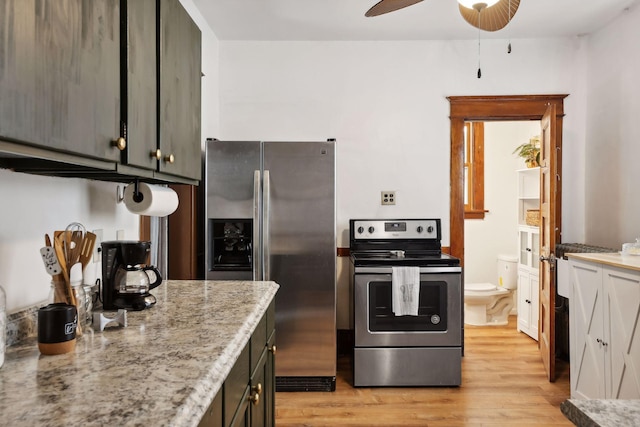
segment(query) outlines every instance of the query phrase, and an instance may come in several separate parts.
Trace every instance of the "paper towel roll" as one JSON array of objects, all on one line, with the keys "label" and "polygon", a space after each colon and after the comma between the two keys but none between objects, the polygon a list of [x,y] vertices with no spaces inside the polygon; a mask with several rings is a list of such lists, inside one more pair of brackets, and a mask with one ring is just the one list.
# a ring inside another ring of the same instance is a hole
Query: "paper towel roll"
[{"label": "paper towel roll", "polygon": [[166,216],[171,214],[177,209],[179,202],[178,196],[176,192],[170,188],[161,186],[142,183],[138,183],[138,191],[141,195],[142,199],[134,200],[135,183],[127,185],[124,191],[124,201],[125,205],[129,211],[135,214],[149,216]]}]

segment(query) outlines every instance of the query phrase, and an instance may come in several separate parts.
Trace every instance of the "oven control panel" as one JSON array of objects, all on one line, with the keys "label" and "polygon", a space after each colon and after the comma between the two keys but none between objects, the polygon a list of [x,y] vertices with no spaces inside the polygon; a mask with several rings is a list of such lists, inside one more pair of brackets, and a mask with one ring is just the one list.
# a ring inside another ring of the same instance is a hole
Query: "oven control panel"
[{"label": "oven control panel", "polygon": [[351,220],[351,226],[354,239],[433,239],[440,240],[441,236],[440,231],[440,219],[408,219],[406,220]]}]

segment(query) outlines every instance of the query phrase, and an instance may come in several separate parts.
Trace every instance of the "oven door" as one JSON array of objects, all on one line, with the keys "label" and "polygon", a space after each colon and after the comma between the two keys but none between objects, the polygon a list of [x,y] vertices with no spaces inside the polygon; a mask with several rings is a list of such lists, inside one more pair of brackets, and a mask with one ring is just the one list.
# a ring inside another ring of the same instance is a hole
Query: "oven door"
[{"label": "oven door", "polygon": [[356,347],[413,347],[436,346],[460,346],[462,341],[461,282],[461,267],[420,267],[420,292],[418,316],[395,316],[392,310],[392,276],[390,267],[356,267],[354,275],[354,323]]}]

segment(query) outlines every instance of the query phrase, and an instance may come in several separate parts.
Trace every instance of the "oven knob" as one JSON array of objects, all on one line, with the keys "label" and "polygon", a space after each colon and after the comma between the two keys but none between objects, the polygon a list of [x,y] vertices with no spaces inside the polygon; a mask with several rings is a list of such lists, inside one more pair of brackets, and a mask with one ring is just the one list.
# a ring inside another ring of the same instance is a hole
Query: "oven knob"
[{"label": "oven knob", "polygon": [[357,231],[360,235],[361,234],[364,232],[364,229],[361,225],[360,227],[358,227]]},{"label": "oven knob", "polygon": [[441,319],[439,315],[435,315],[435,314],[431,316],[431,320],[432,324],[436,325],[439,324]]},{"label": "oven knob", "polygon": [[432,226],[428,226],[427,228],[427,232],[430,233],[432,233],[434,231],[434,227]]},{"label": "oven knob", "polygon": [[370,233],[374,233],[375,230],[373,226],[371,226],[368,228],[368,232]]},{"label": "oven knob", "polygon": [[420,233],[421,233],[425,230],[424,229],[422,226],[418,226],[417,228],[417,232]]}]

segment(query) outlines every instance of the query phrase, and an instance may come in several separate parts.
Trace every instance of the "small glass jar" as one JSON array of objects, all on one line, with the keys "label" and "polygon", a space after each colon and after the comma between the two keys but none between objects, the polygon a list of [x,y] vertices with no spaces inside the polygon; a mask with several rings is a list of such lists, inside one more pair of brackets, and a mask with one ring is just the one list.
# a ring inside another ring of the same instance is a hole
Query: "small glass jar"
[{"label": "small glass jar", "polygon": [[79,331],[85,330],[87,323],[86,305],[87,303],[86,292],[80,281],[75,283],[72,283],[72,289],[76,303],[78,319]]},{"label": "small glass jar", "polygon": [[[87,324],[88,317],[87,312],[87,304],[88,302],[85,290],[81,282],[73,282],[71,287],[76,303],[78,319],[78,327],[77,336],[81,335]],[[63,292],[60,288],[55,286],[52,281],[49,298],[49,301],[53,303],[61,302],[68,303],[66,296],[62,294]]]},{"label": "small glass jar", "polygon": [[6,337],[7,320],[6,315],[6,295],[4,290],[0,285],[0,367],[2,367],[5,359]]}]

